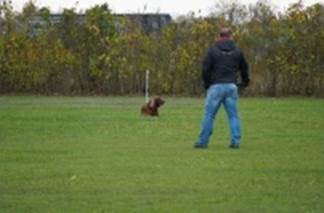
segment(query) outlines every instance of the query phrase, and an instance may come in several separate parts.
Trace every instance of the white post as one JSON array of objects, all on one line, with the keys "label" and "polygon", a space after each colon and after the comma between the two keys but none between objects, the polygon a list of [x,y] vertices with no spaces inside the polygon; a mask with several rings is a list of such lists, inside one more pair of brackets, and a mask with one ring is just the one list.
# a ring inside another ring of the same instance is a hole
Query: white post
[{"label": "white post", "polygon": [[148,103],[149,101],[149,70],[146,70],[145,81],[145,103]]}]

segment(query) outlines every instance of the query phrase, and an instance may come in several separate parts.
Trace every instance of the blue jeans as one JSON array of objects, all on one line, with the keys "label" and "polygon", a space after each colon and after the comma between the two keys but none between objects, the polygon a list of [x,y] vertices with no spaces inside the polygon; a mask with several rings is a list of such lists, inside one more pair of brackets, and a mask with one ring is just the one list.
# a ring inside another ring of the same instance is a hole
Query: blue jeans
[{"label": "blue jeans", "polygon": [[213,126],[215,117],[222,103],[223,104],[227,114],[229,122],[231,137],[231,144],[235,145],[239,145],[241,136],[240,127],[240,121],[237,110],[238,90],[236,85],[232,83],[223,83],[221,84],[215,84],[209,87],[207,91],[207,95],[205,105],[205,112],[203,122],[202,120],[201,130],[197,144],[200,144],[204,146],[208,146],[209,139],[213,131]]}]

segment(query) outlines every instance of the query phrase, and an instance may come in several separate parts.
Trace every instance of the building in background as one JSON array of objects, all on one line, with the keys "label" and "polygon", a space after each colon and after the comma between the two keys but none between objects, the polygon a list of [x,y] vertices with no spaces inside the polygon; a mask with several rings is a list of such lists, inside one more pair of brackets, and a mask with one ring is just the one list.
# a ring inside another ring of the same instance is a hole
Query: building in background
[{"label": "building in background", "polygon": [[[168,14],[146,14],[135,13],[131,14],[113,14],[113,16],[123,18],[125,18],[131,22],[139,26],[145,33],[160,32],[162,28],[166,26],[171,23],[172,19],[172,17]],[[32,34],[37,34],[37,31],[43,27],[46,23],[46,21],[40,16],[34,16],[30,21],[30,25],[32,28]],[[62,19],[62,15],[60,14],[50,14],[49,19],[50,23],[54,25],[60,23]],[[85,23],[85,18],[87,17],[83,14],[79,14],[77,17],[78,21],[80,24]],[[116,23],[114,23],[118,26],[120,24]]]}]

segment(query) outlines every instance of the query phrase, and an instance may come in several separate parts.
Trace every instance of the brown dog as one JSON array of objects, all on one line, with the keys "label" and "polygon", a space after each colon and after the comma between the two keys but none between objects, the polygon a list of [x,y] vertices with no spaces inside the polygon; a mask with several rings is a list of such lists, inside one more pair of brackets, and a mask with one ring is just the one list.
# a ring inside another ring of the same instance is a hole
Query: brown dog
[{"label": "brown dog", "polygon": [[149,102],[142,106],[141,110],[141,114],[143,115],[150,116],[159,116],[158,109],[161,106],[166,102],[161,98],[160,97],[156,97],[152,99]]}]

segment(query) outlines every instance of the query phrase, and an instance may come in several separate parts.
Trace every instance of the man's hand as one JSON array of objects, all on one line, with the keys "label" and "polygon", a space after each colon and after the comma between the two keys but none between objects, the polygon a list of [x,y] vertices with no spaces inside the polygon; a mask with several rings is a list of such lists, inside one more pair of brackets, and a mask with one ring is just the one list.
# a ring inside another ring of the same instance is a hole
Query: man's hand
[{"label": "man's hand", "polygon": [[248,86],[249,84],[249,79],[248,81],[244,81],[240,83],[239,83],[236,85],[240,88],[244,88]]}]

